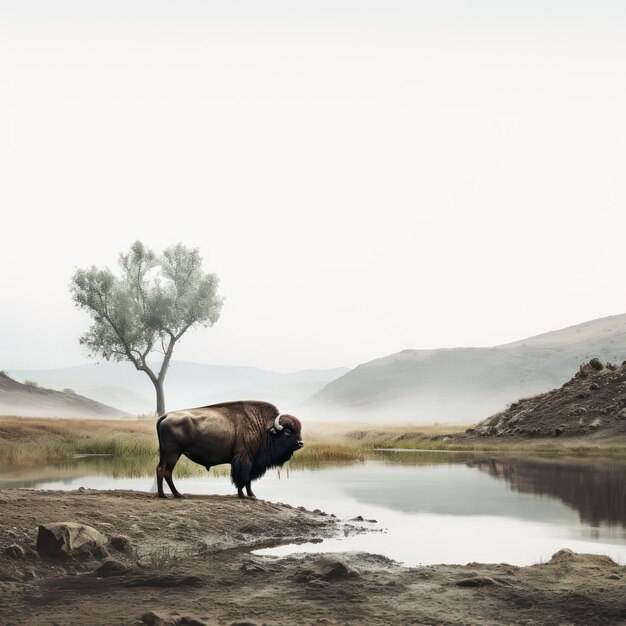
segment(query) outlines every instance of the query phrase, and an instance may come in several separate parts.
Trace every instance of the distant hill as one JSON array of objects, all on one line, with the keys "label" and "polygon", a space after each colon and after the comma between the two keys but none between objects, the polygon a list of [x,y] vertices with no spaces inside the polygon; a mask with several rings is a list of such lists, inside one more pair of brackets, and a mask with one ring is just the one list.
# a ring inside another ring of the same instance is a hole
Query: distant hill
[{"label": "distant hill", "polygon": [[501,442],[513,440],[556,438],[566,439],[573,438],[618,443],[626,440],[626,361],[623,365],[605,364],[596,358],[581,365],[579,371],[559,388],[531,397],[521,399],[511,404],[505,409],[464,432],[451,435],[454,440],[465,441],[481,438],[497,438]]},{"label": "distant hill", "polygon": [[[214,402],[245,399],[263,399],[277,404],[282,411],[293,410],[305,400],[329,382],[346,373],[349,368],[339,368],[323,370],[306,370],[284,374],[251,367],[227,366],[172,361],[165,383],[166,403],[168,410],[179,408],[209,404]],[[18,380],[34,380],[43,386],[61,390],[68,388],[104,403],[113,405],[134,414],[152,413],[155,407],[154,390],[147,376],[127,363],[113,363],[103,362],[58,369],[36,370],[10,370],[9,375]]]},{"label": "distant hill", "polygon": [[4,373],[0,372],[0,414],[37,417],[101,418],[117,418],[130,417],[128,414],[112,407],[74,393],[53,390],[20,383],[11,378]]},{"label": "distant hill", "polygon": [[362,364],[326,386],[305,404],[312,411],[329,419],[358,420],[383,423],[402,421],[416,422],[471,423],[492,414],[521,397],[541,393],[560,385],[574,374],[581,363],[595,357],[619,363],[626,358],[626,314],[599,319],[503,345],[486,348],[460,348],[425,350],[407,350]]}]

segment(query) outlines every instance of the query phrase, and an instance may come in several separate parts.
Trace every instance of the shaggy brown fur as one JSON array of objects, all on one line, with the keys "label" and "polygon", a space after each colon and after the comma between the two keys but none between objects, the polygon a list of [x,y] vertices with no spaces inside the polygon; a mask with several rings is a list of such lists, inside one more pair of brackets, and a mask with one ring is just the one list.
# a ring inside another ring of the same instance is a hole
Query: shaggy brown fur
[{"label": "shaggy brown fur", "polygon": [[259,401],[240,401],[215,404],[199,408],[177,411],[165,415],[157,421],[157,433],[159,437],[160,461],[157,467],[157,482],[160,496],[164,497],[162,485],[164,477],[175,496],[180,496],[173,484],[172,472],[181,454],[209,469],[215,464],[231,463],[231,476],[240,496],[244,486],[249,496],[253,497],[250,483],[264,474],[269,468],[283,465],[302,444],[300,420],[291,415],[280,415],[281,430],[274,429],[274,422],[280,411],[273,405]]}]

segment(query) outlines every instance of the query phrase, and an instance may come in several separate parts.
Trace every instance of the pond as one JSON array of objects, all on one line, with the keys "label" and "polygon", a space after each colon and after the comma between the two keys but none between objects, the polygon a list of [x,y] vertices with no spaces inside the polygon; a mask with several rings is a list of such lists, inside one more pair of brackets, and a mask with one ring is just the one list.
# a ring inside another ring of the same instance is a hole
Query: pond
[{"label": "pond", "polygon": [[[259,551],[261,555],[284,555],[297,552],[365,551],[384,555],[407,565],[464,564],[470,562],[528,564],[544,561],[561,548],[609,555],[621,564],[626,563],[626,464],[619,461],[496,456],[484,454],[441,454],[429,452],[384,452],[363,463],[310,469],[272,471],[254,485],[259,498],[333,513],[345,521],[361,515],[366,521],[357,523],[371,532],[325,540],[321,543],[290,545]],[[118,460],[86,459],[61,466],[0,471],[0,488],[73,489],[77,488],[154,490],[154,477],[146,474],[148,467],[122,469]],[[224,472],[175,479],[180,492],[201,494],[234,494],[229,478]]]}]

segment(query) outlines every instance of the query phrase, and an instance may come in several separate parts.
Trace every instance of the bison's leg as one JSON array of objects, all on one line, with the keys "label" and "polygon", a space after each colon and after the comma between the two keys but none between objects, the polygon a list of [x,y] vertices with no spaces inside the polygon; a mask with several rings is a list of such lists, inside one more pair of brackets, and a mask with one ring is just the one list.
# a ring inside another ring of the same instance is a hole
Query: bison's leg
[{"label": "bison's leg", "polygon": [[231,463],[231,477],[232,481],[237,488],[239,497],[244,499],[243,489],[250,481],[250,473],[252,465],[249,459],[245,457],[235,457]]},{"label": "bison's leg", "polygon": [[165,498],[166,496],[163,490],[163,480],[165,473],[165,464],[161,459],[156,469],[157,484],[159,497]]},{"label": "bison's leg", "polygon": [[246,484],[246,490],[247,496],[252,498],[256,498],[255,494],[252,492],[251,485],[251,481],[248,481]]},{"label": "bison's leg", "polygon": [[[163,466],[163,475],[174,497],[181,498],[182,496],[175,486],[172,479],[172,473],[177,462],[180,457],[180,453],[171,453],[164,457],[164,460],[160,463],[159,467]],[[163,497],[162,492],[162,478],[161,481],[159,494]]]}]

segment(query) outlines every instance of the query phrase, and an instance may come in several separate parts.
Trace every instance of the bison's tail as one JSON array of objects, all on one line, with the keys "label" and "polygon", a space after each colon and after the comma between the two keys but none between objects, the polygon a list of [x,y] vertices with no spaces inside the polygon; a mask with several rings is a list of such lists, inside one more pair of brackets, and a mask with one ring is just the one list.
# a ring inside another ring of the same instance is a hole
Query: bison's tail
[{"label": "bison's tail", "polygon": [[156,423],[156,428],[159,446],[159,455],[161,452],[161,443],[160,428],[160,424],[167,416],[167,414],[162,415],[164,416],[159,417]]}]

